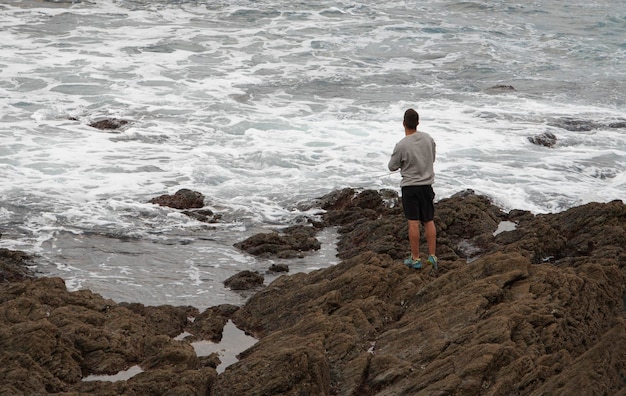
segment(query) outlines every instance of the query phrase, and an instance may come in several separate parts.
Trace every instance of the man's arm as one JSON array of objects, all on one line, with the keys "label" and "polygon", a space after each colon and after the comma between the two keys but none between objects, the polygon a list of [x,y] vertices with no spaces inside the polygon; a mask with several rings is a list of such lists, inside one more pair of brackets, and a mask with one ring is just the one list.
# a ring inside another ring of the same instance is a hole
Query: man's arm
[{"label": "man's arm", "polygon": [[401,168],[401,156],[399,152],[398,151],[398,146],[396,145],[392,154],[390,160],[388,164],[388,169],[393,172]]}]

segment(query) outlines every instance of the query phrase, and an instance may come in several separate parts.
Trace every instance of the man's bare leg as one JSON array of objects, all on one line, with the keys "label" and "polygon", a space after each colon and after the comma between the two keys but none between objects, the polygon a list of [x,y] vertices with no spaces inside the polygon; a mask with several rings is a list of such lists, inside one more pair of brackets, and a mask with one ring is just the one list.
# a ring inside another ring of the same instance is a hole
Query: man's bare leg
[{"label": "man's bare leg", "polygon": [[411,251],[412,257],[413,260],[417,260],[421,257],[419,255],[420,233],[420,221],[416,220],[408,220],[408,232]]},{"label": "man's bare leg", "polygon": [[[430,221],[424,223],[425,236],[427,241],[429,255],[436,256],[435,251],[436,253],[436,229],[434,221]],[[418,231],[418,238],[419,236],[419,229]]]}]

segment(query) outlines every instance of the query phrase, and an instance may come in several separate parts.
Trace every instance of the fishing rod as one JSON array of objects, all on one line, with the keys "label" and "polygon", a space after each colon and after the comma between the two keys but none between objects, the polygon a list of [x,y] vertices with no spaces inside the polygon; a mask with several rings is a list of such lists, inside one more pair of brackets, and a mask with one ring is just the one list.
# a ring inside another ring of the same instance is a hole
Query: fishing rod
[{"label": "fishing rod", "polygon": [[386,176],[390,176],[391,175],[399,172],[399,170],[397,171],[389,172],[381,175],[373,176],[373,178],[381,178]]}]

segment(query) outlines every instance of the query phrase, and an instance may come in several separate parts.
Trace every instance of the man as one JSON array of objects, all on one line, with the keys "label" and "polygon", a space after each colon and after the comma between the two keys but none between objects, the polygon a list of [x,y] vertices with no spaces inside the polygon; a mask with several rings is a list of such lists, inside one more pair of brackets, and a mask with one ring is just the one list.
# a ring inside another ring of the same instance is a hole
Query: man
[{"label": "man", "polygon": [[423,223],[429,254],[427,261],[432,265],[433,271],[438,269],[437,258],[435,254],[436,244],[436,230],[434,222],[434,198],[435,194],[432,188],[434,180],[434,164],[436,152],[436,145],[432,137],[426,133],[416,131],[419,123],[419,115],[413,108],[405,111],[403,124],[406,136],[396,144],[388,165],[389,171],[401,170],[402,179],[400,184],[402,192],[402,202],[405,216],[408,222],[408,230],[411,254],[404,263],[411,268],[422,269],[419,246],[420,242],[420,222]]}]

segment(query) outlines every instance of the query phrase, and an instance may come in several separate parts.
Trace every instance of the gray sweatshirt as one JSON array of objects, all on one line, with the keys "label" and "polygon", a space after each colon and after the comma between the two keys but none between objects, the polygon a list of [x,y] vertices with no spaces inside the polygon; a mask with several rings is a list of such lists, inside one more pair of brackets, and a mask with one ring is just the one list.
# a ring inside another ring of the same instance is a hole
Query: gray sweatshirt
[{"label": "gray sweatshirt", "polygon": [[400,169],[402,178],[400,186],[431,185],[434,181],[434,169],[433,164],[435,160],[436,150],[436,145],[433,139],[429,134],[422,132],[416,132],[406,136],[396,144],[390,159],[388,167],[391,172]]}]

